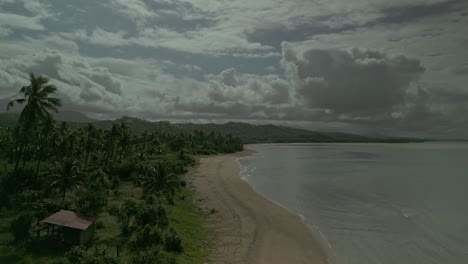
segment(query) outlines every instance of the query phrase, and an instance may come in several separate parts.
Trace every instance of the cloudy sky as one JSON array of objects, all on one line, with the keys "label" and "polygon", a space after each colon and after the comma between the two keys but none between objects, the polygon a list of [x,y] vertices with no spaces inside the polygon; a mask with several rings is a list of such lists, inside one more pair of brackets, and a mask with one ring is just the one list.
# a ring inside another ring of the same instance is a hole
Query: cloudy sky
[{"label": "cloudy sky", "polygon": [[468,0],[163,0],[0,0],[0,104],[5,105],[27,81],[29,72],[46,75],[57,85],[65,110],[79,111],[96,118],[116,118],[125,115],[152,120],[205,121],[221,122],[231,120],[292,125],[311,129],[445,137],[467,137],[468,121]]}]

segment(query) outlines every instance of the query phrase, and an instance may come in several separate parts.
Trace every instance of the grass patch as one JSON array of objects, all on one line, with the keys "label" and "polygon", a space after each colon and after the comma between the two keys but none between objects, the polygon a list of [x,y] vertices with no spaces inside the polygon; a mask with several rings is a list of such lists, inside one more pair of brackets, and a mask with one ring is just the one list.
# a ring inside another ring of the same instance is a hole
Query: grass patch
[{"label": "grass patch", "polygon": [[193,202],[193,195],[191,191],[185,188],[181,188],[178,192],[176,197],[175,205],[170,207],[168,211],[173,226],[181,237],[184,250],[182,254],[178,255],[178,263],[183,264],[201,264],[206,263],[209,254],[213,246],[212,241],[213,241],[214,233],[209,230],[204,224],[204,215]]}]

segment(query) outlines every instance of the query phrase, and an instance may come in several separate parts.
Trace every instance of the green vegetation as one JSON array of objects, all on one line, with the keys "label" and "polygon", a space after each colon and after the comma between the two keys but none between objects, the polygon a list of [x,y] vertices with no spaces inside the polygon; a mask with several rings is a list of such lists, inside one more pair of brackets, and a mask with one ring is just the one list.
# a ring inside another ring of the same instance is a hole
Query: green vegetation
[{"label": "green vegetation", "polygon": [[[204,124],[178,123],[174,124],[164,121],[152,122],[130,117],[123,117],[115,121],[104,121],[90,120],[83,122],[87,118],[74,113],[76,114],[68,114],[66,119],[71,126],[78,128],[90,123],[99,128],[104,129],[109,129],[114,123],[124,122],[136,133],[140,133],[144,131],[162,131],[170,133],[178,133],[182,132],[187,133],[203,132],[207,134],[214,132],[226,136],[231,135],[242,140],[244,144],[253,143],[368,143],[396,143],[419,142],[428,141],[428,139],[421,139],[405,137],[373,136],[366,136],[348,133],[330,132],[320,132],[288,127],[268,124],[269,125],[257,125],[235,122],[231,122],[224,124]],[[0,114],[0,126],[12,126],[12,120],[15,120],[15,115]]]},{"label": "green vegetation", "polygon": [[[194,130],[189,132],[160,130],[134,132],[124,120],[112,123],[109,127],[100,128],[92,124],[77,126],[56,122],[51,113],[60,107],[60,100],[51,96],[56,90],[45,77],[31,75],[31,84],[22,88],[18,97],[7,106],[23,103],[24,107],[15,126],[0,127],[0,217],[0,263],[130,263],[134,264],[199,263],[204,263],[208,252],[211,235],[203,226],[202,215],[192,202],[192,196],[182,176],[195,164],[197,155],[235,152],[243,149],[241,140],[228,135]],[[36,223],[61,209],[70,210],[96,218],[96,230],[93,240],[85,246],[66,247],[60,239],[37,238],[32,231]]]}]

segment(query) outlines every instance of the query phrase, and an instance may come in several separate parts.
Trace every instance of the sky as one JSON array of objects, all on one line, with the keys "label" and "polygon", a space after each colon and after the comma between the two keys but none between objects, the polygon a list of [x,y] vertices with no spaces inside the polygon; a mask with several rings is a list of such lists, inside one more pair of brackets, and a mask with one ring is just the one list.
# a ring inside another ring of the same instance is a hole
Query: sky
[{"label": "sky", "polygon": [[0,104],[4,105],[15,96],[23,85],[27,85],[29,72],[47,76],[58,88],[57,97],[62,99],[64,110],[81,112],[98,119],[114,119],[125,115],[150,120],[168,120],[182,122],[217,122],[236,121],[280,124],[318,130],[327,130],[371,134],[381,134],[455,138],[468,138],[468,0],[163,0],[0,0]]}]

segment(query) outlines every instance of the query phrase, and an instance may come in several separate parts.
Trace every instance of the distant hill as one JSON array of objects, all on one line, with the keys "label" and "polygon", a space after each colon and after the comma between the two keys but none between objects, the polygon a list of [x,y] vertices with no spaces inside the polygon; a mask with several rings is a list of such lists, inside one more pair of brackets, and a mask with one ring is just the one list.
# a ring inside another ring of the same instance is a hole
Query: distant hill
[{"label": "distant hill", "polygon": [[0,127],[11,127],[15,125],[16,125],[19,115],[14,113],[0,113]]},{"label": "distant hill", "polygon": [[[104,129],[109,128],[114,122],[125,122],[135,133],[140,133],[146,130],[151,131],[180,132],[192,132],[197,130],[207,133],[216,132],[214,133],[229,134],[241,138],[244,143],[308,143],[317,142],[386,142],[391,143],[420,142],[425,140],[412,138],[392,137],[379,136],[373,137],[347,133],[329,132],[320,132],[283,126],[271,125],[258,125],[236,122],[231,122],[223,124],[198,124],[188,123],[174,124],[166,121],[152,122],[131,117],[125,117],[112,121],[111,120],[99,121],[90,118],[82,114],[76,113],[72,114],[69,113],[57,116],[57,120],[69,122],[73,127],[80,127],[92,122],[97,127]],[[0,114],[0,126],[13,126],[16,122],[18,116],[13,114]]]},{"label": "distant hill", "polygon": [[350,133],[328,132],[320,132],[282,126],[267,124],[269,125],[256,125],[234,122],[230,122],[225,124],[175,124],[182,129],[180,130],[188,131],[201,130],[206,132],[213,131],[223,134],[231,134],[242,139],[246,143],[303,143],[307,142],[311,143],[316,142],[394,142],[411,142],[420,141],[422,140],[411,138],[369,137]]},{"label": "distant hill", "polygon": [[394,137],[378,136],[380,137],[371,137],[348,133],[330,132],[319,132],[302,129],[268,124],[269,125],[258,125],[236,122],[230,122],[223,124],[212,124],[176,123],[174,124],[166,121],[152,122],[131,117],[123,117],[114,121],[97,121],[94,125],[104,129],[109,127],[115,122],[124,122],[130,126],[135,132],[150,131],[163,131],[170,132],[177,131],[192,132],[197,130],[207,133],[214,132],[224,134],[231,134],[236,137],[241,138],[244,143],[303,143],[307,142],[311,143],[316,142],[384,142],[393,143],[416,142],[420,142],[425,140],[412,138]]},{"label": "distant hill", "polygon": [[54,116],[57,121],[67,122],[84,123],[92,123],[98,121],[96,120],[91,118],[82,113],[78,112],[70,111],[61,111],[57,113],[54,113]]},{"label": "distant hill", "polygon": [[[58,113],[53,113],[55,119],[60,122],[81,123],[92,123],[98,121],[96,120],[91,118],[82,113],[70,111],[61,111]],[[3,126],[10,127],[15,125],[16,124],[19,117],[19,113],[0,113],[0,127]]]}]

